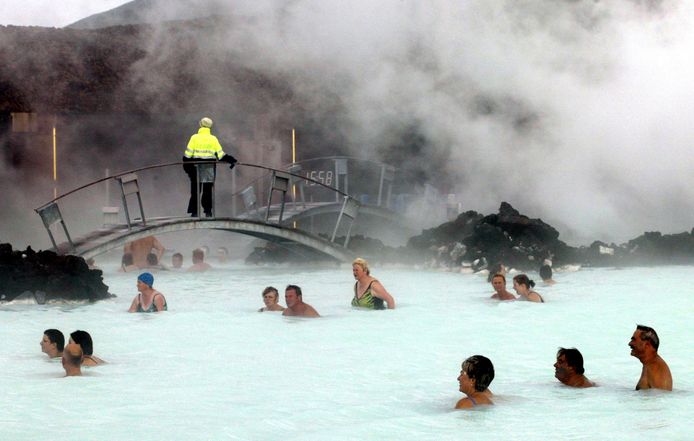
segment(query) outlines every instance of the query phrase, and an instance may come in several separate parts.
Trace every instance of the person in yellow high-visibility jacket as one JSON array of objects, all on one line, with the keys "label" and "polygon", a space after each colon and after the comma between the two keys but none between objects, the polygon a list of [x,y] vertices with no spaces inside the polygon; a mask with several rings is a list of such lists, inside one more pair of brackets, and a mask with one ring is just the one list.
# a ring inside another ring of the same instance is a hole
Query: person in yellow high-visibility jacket
[{"label": "person in yellow high-visibility jacket", "polygon": [[203,117],[199,123],[200,128],[197,133],[191,136],[183,156],[184,163],[183,168],[189,177],[191,185],[191,192],[187,212],[194,217],[198,217],[198,205],[197,196],[199,187],[201,198],[201,204],[207,217],[212,216],[212,183],[204,183],[198,184],[198,177],[195,164],[189,163],[195,161],[207,161],[211,162],[222,161],[226,162],[230,164],[230,169],[233,169],[237,161],[234,157],[224,152],[217,138],[211,134],[211,128],[214,122],[208,117]]}]

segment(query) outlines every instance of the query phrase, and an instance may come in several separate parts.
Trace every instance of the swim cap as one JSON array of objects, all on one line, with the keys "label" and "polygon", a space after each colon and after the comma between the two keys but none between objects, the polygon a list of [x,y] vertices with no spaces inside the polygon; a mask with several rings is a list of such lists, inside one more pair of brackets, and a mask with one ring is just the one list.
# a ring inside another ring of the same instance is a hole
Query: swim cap
[{"label": "swim cap", "polygon": [[153,286],[154,278],[152,274],[148,272],[147,272],[140,274],[138,277],[138,281],[140,281],[151,287]]},{"label": "swim cap", "polygon": [[199,123],[200,127],[212,128],[213,122],[210,117],[205,117],[201,119]]}]

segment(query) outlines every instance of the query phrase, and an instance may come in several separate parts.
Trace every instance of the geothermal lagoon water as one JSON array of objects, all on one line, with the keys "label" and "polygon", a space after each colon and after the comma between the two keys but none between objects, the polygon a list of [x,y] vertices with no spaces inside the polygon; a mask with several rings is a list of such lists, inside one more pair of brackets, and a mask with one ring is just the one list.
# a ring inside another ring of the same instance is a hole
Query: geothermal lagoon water
[{"label": "geothermal lagoon water", "polygon": [[[350,308],[353,282],[350,266],[319,270],[232,265],[201,274],[162,272],[155,274],[155,287],[166,294],[170,311],[158,315],[125,313],[135,293],[135,273],[118,273],[114,265],[104,265],[105,281],[117,298],[91,305],[38,305],[19,302],[0,306],[0,328],[4,337],[2,352],[0,438],[4,440],[123,440],[127,439],[222,440],[510,439],[685,439],[691,436],[691,416],[694,405],[692,294],[693,267],[594,269],[555,273],[556,286],[537,288],[548,303],[499,303],[488,300],[492,290],[483,276],[412,269],[375,267],[372,271],[395,297],[399,308],[392,311],[363,311]],[[85,370],[85,378],[65,378],[59,361],[49,361],[38,347],[44,329],[56,327],[67,335],[77,329],[89,330],[95,342],[95,354],[111,363]],[[628,341],[637,322],[656,328],[661,340],[660,353],[672,369],[674,392],[633,391],[641,370],[640,362],[629,355]],[[487,355],[495,365],[496,377],[491,385],[498,404],[478,411],[453,411],[453,406],[461,396],[456,379],[463,359],[474,354]],[[324,316],[318,319],[287,319],[276,313],[256,313],[262,303],[260,293],[267,284],[283,289],[289,282],[303,286],[305,299]],[[586,375],[601,386],[581,391],[564,387],[552,377],[557,347],[578,347],[585,357]]]}]

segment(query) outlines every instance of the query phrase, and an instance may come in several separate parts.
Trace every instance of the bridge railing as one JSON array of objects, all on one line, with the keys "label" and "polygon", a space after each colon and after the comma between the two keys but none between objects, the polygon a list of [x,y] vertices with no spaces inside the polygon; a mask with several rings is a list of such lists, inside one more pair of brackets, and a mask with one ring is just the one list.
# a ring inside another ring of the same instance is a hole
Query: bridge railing
[{"label": "bridge railing", "polygon": [[[145,227],[150,220],[189,217],[184,215],[190,192],[188,176],[182,170],[182,161],[147,166],[107,176],[93,181],[62,194],[35,209],[42,219],[54,248],[60,251],[70,252],[75,250],[83,239],[76,238],[105,234],[109,231]],[[344,191],[332,187],[320,181],[300,174],[256,164],[238,163],[231,173],[216,173],[216,165],[224,167],[226,163],[215,163],[213,169],[216,175],[213,191],[213,218],[230,217],[277,225],[286,228],[295,228],[296,224],[284,223],[285,208],[290,201],[294,211],[306,208],[306,201],[300,201],[297,189],[309,185],[323,188],[330,193],[329,202],[343,201],[330,240],[334,242],[339,229],[344,229],[345,219],[350,221],[343,246],[347,245],[352,226],[357,215],[360,203]],[[53,231],[61,227],[66,242],[59,246]],[[210,166],[210,162],[187,162],[197,167]],[[120,194],[120,203],[114,204],[115,197],[112,193]],[[117,188],[116,192],[110,191],[113,186]],[[263,195],[258,193],[263,190],[268,192]]]},{"label": "bridge railing", "polygon": [[[392,191],[395,177],[396,169],[391,165],[377,161],[347,156],[324,156],[305,159],[286,165],[286,169],[310,179],[321,182],[332,188],[338,189],[347,193],[358,199],[361,203],[386,208],[391,208]],[[307,184],[304,190],[304,198],[316,198],[325,197],[322,187],[311,184]]]}]

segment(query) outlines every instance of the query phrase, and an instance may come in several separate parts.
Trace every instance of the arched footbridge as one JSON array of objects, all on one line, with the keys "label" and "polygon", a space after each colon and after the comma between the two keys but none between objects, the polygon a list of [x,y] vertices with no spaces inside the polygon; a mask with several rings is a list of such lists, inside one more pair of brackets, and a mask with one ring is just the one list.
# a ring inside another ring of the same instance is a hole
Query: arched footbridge
[{"label": "arched footbridge", "polygon": [[[73,254],[88,258],[122,247],[125,243],[148,236],[195,230],[219,230],[251,236],[284,247],[305,258],[325,259],[343,262],[351,261],[354,256],[347,246],[355,222],[369,217],[397,225],[403,219],[388,207],[393,170],[385,170],[391,175],[382,172],[378,180],[378,205],[364,203],[364,193],[359,199],[338,188],[340,180],[327,183],[319,177],[310,177],[310,173],[302,174],[301,164],[292,164],[281,170],[256,164],[238,163],[231,173],[216,172],[223,164],[195,163],[200,182],[210,182],[213,187],[213,208],[211,217],[197,217],[170,215],[172,207],[170,200],[187,201],[189,185],[180,162],[147,166],[98,179],[60,195],[35,210],[41,218],[55,250],[62,254]],[[103,207],[92,202],[105,188],[108,202],[109,188],[114,186],[119,190],[110,193],[120,194],[120,205]],[[315,232],[301,226],[301,220],[326,215],[330,220],[330,228]],[[145,212],[158,214],[146,216]]]}]

